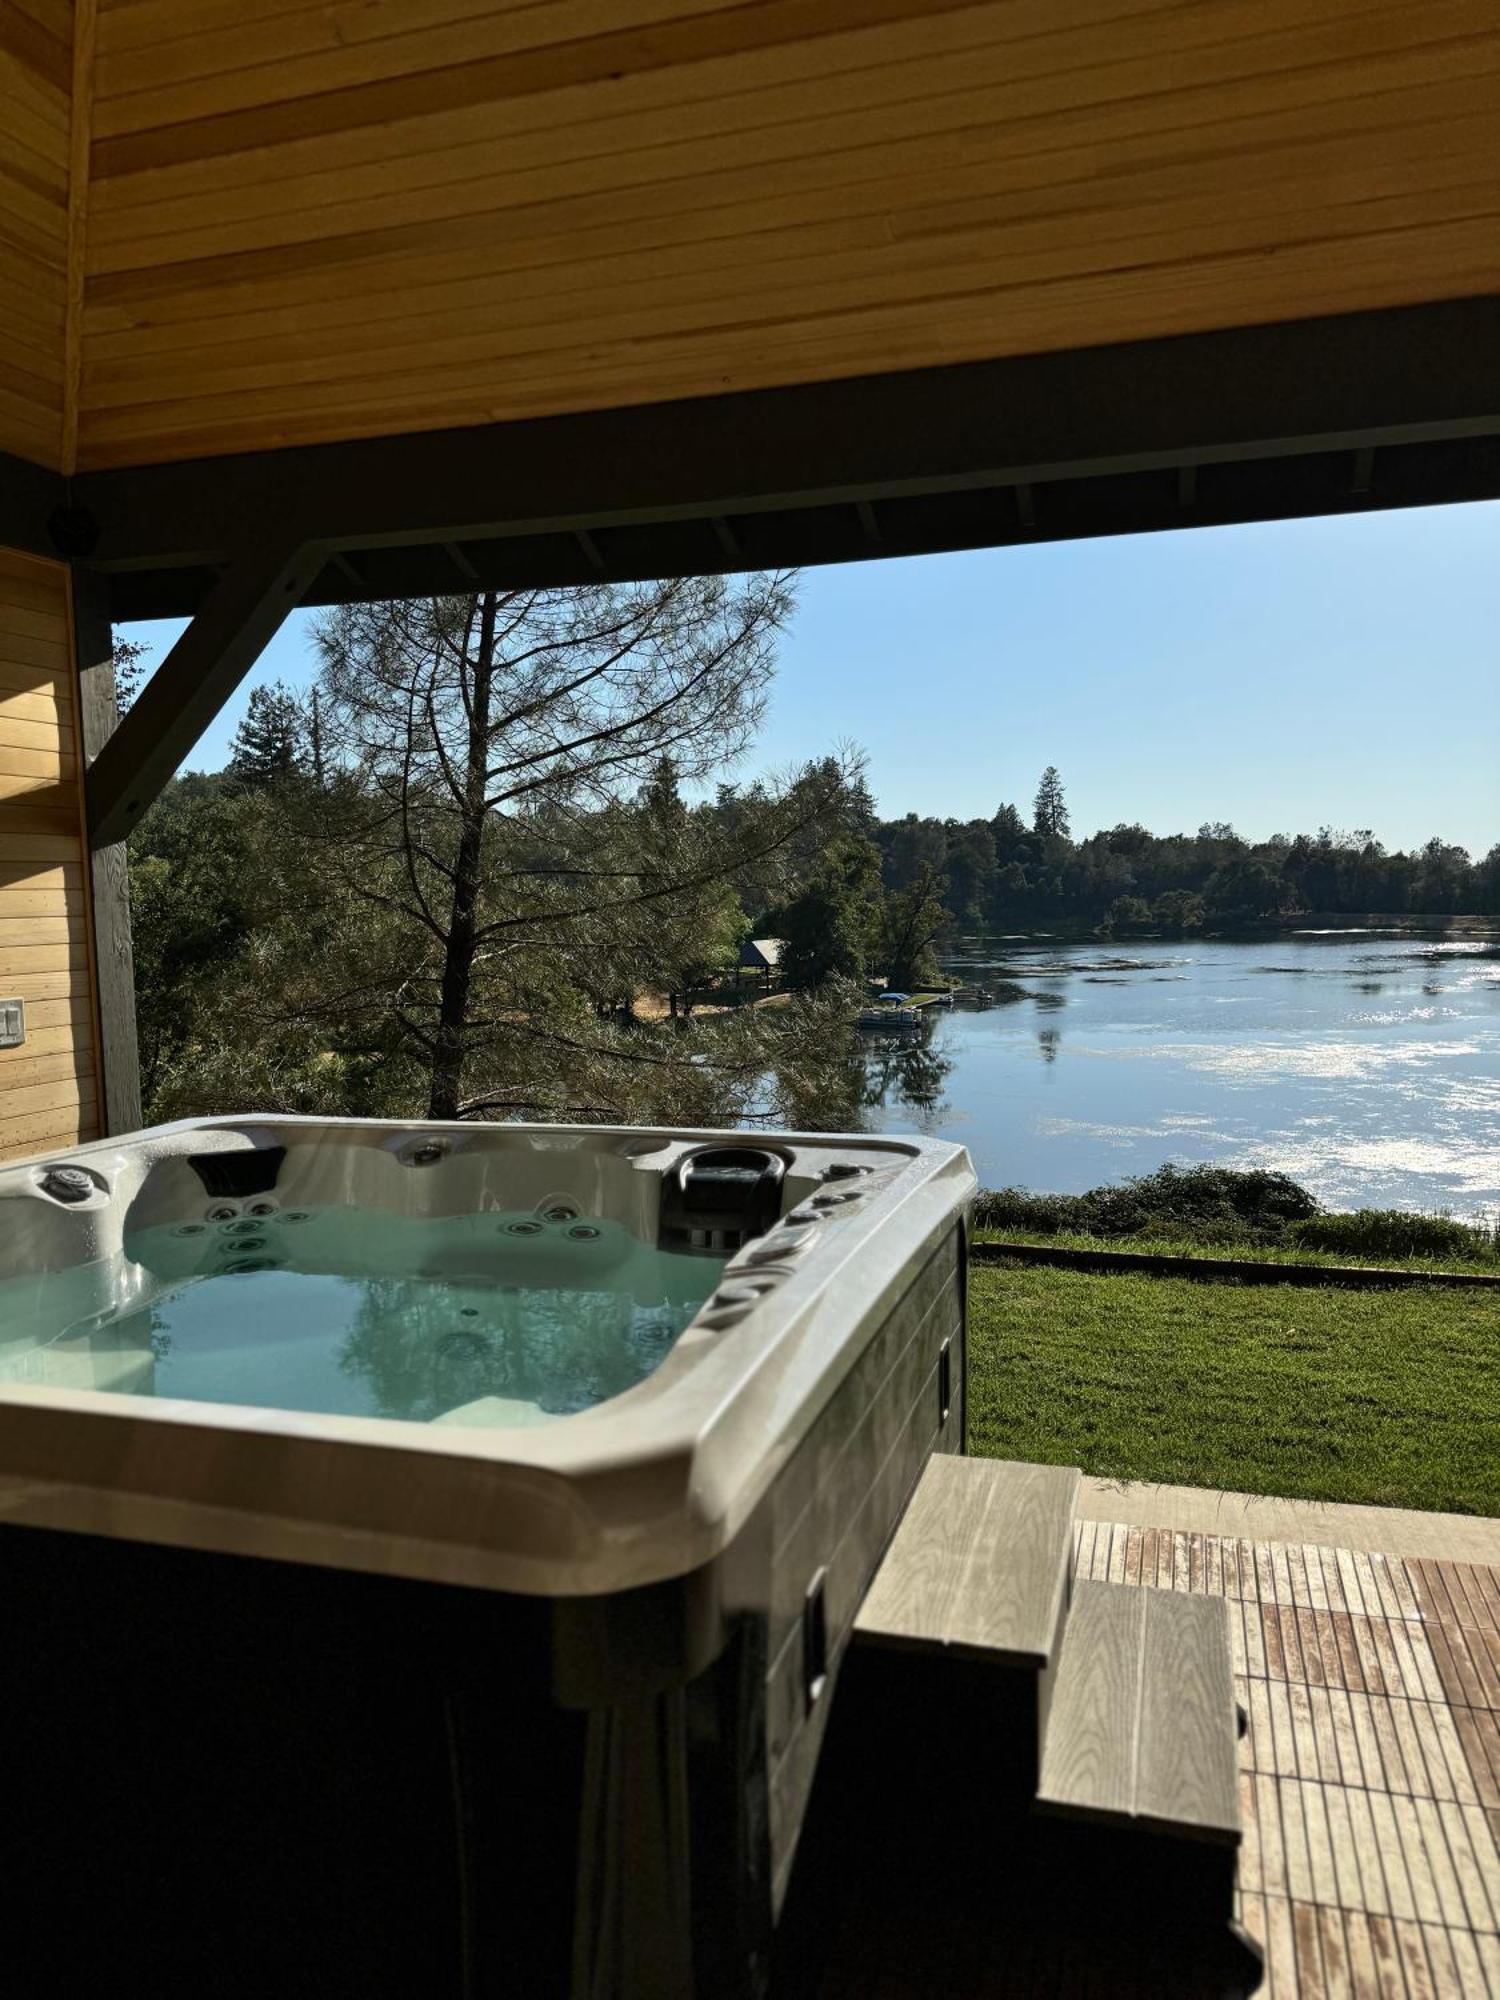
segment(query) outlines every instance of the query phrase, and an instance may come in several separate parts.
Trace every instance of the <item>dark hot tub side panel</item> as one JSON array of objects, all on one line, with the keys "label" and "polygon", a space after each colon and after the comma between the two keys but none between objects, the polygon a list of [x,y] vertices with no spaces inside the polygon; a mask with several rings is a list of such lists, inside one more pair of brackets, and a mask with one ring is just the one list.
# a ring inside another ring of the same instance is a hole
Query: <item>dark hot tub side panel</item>
[{"label": "dark hot tub side panel", "polygon": [[[766,1735],[770,1780],[768,1828],[775,1910],[784,1897],[840,1665],[858,1608],[931,1451],[963,1451],[965,1438],[964,1381],[963,1238],[957,1230],[939,1244],[879,1326],[771,1491],[772,1585],[767,1634]],[[810,1615],[809,1592],[820,1587],[822,1614]],[[825,1682],[813,1699],[818,1674]]]},{"label": "dark hot tub side panel", "polygon": [[[962,1448],[962,1239],[946,1236],[878,1321],[810,1430],[741,1531],[716,1561],[682,1578],[600,1598],[548,1600],[30,1528],[0,1527],[0,1588],[27,1641],[0,1654],[0,1700],[17,1727],[0,1747],[9,1993],[21,2000],[145,1990],[164,2000],[356,1992],[371,2000],[485,2000],[547,1994],[586,2000],[760,2000],[769,1990],[772,1939],[853,1615],[930,1450]],[[804,1615],[814,1581],[821,1580],[821,1619]]]}]

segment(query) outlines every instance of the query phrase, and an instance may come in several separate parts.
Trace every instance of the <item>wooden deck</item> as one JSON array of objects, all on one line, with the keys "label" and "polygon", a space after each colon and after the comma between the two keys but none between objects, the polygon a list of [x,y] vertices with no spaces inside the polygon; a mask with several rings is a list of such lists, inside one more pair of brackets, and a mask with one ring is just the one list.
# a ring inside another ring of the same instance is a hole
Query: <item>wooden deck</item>
[{"label": "wooden deck", "polygon": [[1265,2000],[1476,2000],[1500,2000],[1500,1570],[1482,1563],[1407,1558],[1359,1550],[1084,1521],[1075,1527],[1076,1577],[1222,1595],[1230,1604],[1236,1690],[1250,1721],[1239,1750],[1243,1838],[1239,1874],[1239,1915],[1266,1954]]}]

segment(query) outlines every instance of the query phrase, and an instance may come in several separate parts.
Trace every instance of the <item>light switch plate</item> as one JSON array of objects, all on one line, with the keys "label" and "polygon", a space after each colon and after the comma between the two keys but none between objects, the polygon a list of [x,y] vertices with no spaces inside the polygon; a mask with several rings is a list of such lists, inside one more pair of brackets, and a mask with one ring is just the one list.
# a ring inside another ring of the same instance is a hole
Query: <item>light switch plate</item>
[{"label": "light switch plate", "polygon": [[0,1003],[0,1048],[10,1048],[22,1045],[26,1039],[25,1016],[25,1002],[20,999],[2,999]]}]

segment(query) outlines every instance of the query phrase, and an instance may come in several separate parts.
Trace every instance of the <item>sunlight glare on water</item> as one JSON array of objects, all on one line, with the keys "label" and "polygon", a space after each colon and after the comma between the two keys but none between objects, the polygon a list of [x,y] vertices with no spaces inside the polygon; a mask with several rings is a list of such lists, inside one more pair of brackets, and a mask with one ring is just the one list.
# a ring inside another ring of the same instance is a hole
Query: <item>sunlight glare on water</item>
[{"label": "sunlight glare on water", "polygon": [[994,998],[939,1017],[916,1048],[865,1047],[868,1117],[874,1129],[945,1137],[968,1145],[983,1184],[1072,1193],[1170,1162],[1270,1167],[1294,1175],[1331,1207],[1390,1206],[1493,1217],[1500,1208],[1500,938],[1493,923],[1458,928],[1315,928],[1266,939],[1161,941],[967,937],[947,969]]}]

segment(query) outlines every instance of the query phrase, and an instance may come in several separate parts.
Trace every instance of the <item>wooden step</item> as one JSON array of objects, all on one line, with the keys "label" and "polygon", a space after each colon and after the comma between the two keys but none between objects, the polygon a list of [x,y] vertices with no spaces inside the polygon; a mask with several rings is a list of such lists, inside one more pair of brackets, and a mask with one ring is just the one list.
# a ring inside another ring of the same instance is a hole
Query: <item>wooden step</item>
[{"label": "wooden step", "polygon": [[937,1454],[931,1458],[856,1619],[853,1637],[863,1645],[922,1651],[1040,1670],[1052,1661],[1067,1600],[1074,1504],[1081,1474],[1076,1469]]},{"label": "wooden step", "polygon": [[1090,1581],[1075,1584],[1044,1737],[1037,1805],[1042,1811],[1098,1823],[1124,1825],[1229,1846],[1239,1843],[1236,1768],[1237,1729],[1227,1604],[1217,1597]]}]

